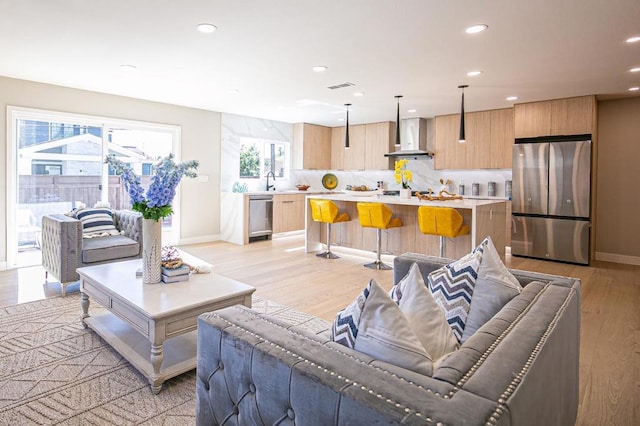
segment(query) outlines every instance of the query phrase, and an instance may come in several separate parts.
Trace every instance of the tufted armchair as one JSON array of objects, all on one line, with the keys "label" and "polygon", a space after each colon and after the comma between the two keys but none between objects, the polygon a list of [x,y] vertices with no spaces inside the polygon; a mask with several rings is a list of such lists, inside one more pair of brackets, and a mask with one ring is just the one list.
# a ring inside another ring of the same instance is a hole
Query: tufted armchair
[{"label": "tufted armchair", "polygon": [[83,226],[80,220],[61,214],[44,215],[42,221],[42,264],[47,275],[51,274],[61,282],[63,297],[66,292],[66,287],[80,278],[75,268],[117,261],[129,260],[141,257],[142,249],[142,215],[136,212],[125,210],[117,210],[113,212],[114,225],[121,235],[104,236],[93,238],[83,238]]}]

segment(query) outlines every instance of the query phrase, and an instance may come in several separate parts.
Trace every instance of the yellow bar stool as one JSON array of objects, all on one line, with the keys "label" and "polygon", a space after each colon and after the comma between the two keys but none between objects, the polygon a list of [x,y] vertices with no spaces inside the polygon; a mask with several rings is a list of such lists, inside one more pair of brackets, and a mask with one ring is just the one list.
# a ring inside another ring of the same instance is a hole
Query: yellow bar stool
[{"label": "yellow bar stool", "polygon": [[456,238],[456,237],[469,234],[469,226],[463,223],[463,217],[456,209],[445,207],[420,206],[418,209],[418,222],[420,230],[424,234],[440,236],[440,257],[445,257],[445,238]]},{"label": "yellow bar stool", "polygon": [[339,213],[339,209],[335,203],[330,200],[310,199],[310,203],[312,211],[312,217],[314,221],[319,222],[326,223],[326,227],[327,243],[326,241],[327,251],[316,255],[316,256],[328,259],[335,259],[340,257],[331,252],[331,224],[349,221],[351,220],[347,213]]},{"label": "yellow bar stool", "polygon": [[377,258],[375,262],[363,265],[370,269],[387,270],[392,269],[392,267],[381,262],[381,234],[382,230],[402,226],[402,222],[400,218],[392,217],[393,213],[387,205],[380,203],[357,202],[357,207],[360,225],[363,227],[377,228]]}]

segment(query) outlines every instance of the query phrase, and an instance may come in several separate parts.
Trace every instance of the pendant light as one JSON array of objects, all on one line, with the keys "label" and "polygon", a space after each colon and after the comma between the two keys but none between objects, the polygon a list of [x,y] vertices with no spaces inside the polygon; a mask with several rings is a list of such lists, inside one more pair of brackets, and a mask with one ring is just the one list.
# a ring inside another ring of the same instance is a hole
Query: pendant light
[{"label": "pendant light", "polygon": [[400,98],[404,97],[401,95],[396,95],[395,97],[397,100],[397,110],[396,125],[396,129],[395,146],[399,146],[401,145],[400,132],[400,111],[399,104]]},{"label": "pendant light", "polygon": [[465,128],[464,107],[464,89],[468,87],[468,85],[461,85],[457,87],[462,90],[461,107],[460,129],[459,136],[459,143],[464,143],[466,142],[465,137]]},{"label": "pendant light", "polygon": [[345,138],[345,149],[349,149],[350,148],[349,139],[349,107],[353,104],[348,103],[347,104],[343,104],[345,105],[347,109],[346,114],[346,119]]}]

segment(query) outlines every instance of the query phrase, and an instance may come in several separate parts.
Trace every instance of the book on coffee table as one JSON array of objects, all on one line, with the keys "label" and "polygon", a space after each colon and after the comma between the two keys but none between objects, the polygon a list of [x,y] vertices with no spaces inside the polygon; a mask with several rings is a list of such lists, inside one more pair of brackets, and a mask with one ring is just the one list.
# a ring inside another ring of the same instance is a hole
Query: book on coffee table
[{"label": "book on coffee table", "polygon": [[171,283],[175,282],[188,281],[189,279],[189,274],[183,274],[179,275],[169,276],[162,274],[161,277],[161,281],[165,283]]},{"label": "book on coffee table", "polygon": [[189,274],[190,270],[189,266],[188,266],[184,264],[177,268],[167,268],[163,267],[161,268],[161,272],[163,275],[170,276]]}]

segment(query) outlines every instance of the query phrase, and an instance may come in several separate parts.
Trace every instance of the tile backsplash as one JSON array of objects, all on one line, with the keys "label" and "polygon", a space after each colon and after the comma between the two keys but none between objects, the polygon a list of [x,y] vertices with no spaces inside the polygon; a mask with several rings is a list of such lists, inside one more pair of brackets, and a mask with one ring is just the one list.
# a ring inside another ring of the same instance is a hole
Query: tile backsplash
[{"label": "tile backsplash", "polygon": [[[473,182],[479,184],[479,196],[488,196],[488,190],[489,182],[496,182],[495,197],[505,197],[505,182],[513,177],[511,169],[447,170],[433,170],[433,159],[423,159],[415,160],[411,159],[407,167],[413,174],[413,180],[409,184],[412,189],[423,191],[429,189],[438,192],[441,188],[440,179],[452,181],[447,190],[453,193],[458,193],[458,185],[463,182],[465,186],[465,195],[471,196]],[[310,170],[293,170],[290,181],[292,189],[297,183],[309,185],[314,189],[324,189],[321,182],[323,174],[330,172],[335,174],[339,181],[337,190],[341,190],[347,185],[366,185],[375,189],[378,181],[383,181],[386,189],[392,190],[401,188],[400,184],[395,183],[393,170],[367,171],[353,171],[331,170],[326,171]]]}]

